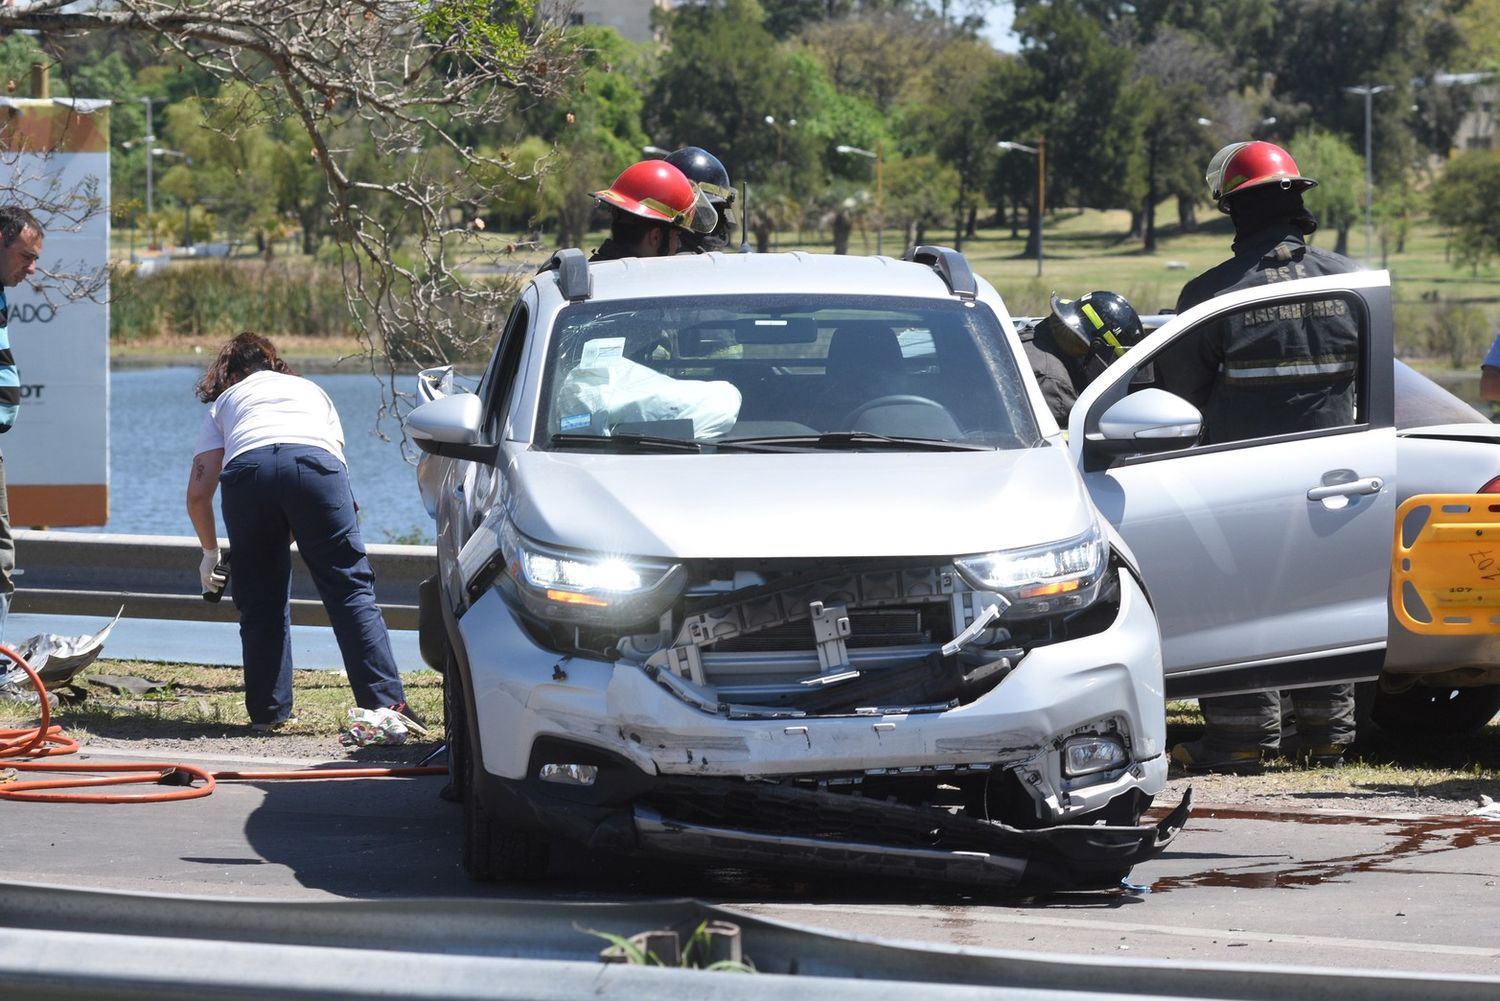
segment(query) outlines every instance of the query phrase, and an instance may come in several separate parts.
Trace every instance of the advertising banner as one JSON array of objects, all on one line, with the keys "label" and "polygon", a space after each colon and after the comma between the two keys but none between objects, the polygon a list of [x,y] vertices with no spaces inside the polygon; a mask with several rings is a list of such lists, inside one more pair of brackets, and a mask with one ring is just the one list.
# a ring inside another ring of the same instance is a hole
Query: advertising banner
[{"label": "advertising banner", "polygon": [[21,383],[21,405],[14,427],[0,438],[13,527],[103,525],[109,512],[109,316],[107,272],[109,249],[109,103],[101,101],[0,98],[0,176],[16,201],[31,210],[46,230],[42,255],[32,282],[8,289],[10,343]]}]

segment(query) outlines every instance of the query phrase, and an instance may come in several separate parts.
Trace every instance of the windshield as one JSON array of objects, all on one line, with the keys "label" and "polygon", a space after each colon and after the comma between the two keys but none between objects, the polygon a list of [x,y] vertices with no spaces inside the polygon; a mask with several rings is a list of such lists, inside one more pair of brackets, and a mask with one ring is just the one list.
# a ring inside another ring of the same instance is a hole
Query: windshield
[{"label": "windshield", "polygon": [[545,419],[537,444],[555,449],[578,449],[605,437],[646,444],[651,451],[669,450],[672,441],[697,442],[703,451],[797,450],[801,448],[912,450],[951,446],[1009,449],[1029,447],[1041,440],[1014,358],[1005,348],[1000,324],[989,308],[957,301],[836,295],[722,296],[576,304],[561,311],[549,346],[541,412]]}]

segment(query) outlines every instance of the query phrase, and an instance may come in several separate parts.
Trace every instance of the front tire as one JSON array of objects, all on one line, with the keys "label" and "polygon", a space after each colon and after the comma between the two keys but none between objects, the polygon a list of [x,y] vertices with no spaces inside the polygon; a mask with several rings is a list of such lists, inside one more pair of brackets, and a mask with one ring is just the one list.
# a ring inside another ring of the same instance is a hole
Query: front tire
[{"label": "front tire", "polygon": [[449,724],[449,739],[458,741],[449,745],[450,779],[461,792],[463,811],[462,864],[470,879],[481,882],[534,880],[545,876],[549,867],[549,843],[541,832],[505,824],[485,808],[478,787],[483,771],[477,740],[470,734],[461,685],[455,665],[451,664],[444,692],[454,691],[453,701],[458,702],[449,718],[459,720],[457,726]]},{"label": "front tire", "polygon": [[1481,729],[1500,712],[1500,684],[1468,687],[1424,686],[1419,684],[1398,693],[1377,690],[1371,712],[1371,719],[1380,728],[1397,737],[1416,739],[1468,734]]}]

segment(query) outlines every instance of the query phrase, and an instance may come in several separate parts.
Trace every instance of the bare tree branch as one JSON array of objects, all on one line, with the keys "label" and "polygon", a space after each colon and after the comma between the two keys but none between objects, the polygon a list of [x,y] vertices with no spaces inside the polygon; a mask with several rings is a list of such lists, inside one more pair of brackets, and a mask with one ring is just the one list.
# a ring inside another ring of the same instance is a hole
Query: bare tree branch
[{"label": "bare tree branch", "polygon": [[[326,178],[330,224],[344,251],[345,286],[351,315],[364,336],[372,365],[385,368],[394,392],[394,373],[400,366],[450,362],[493,335],[518,282],[505,276],[472,219],[473,209],[499,201],[521,173],[505,154],[482,155],[469,138],[505,120],[519,105],[557,94],[573,65],[560,33],[537,15],[534,0],[128,0],[81,10],[63,0],[40,0],[0,7],[0,30],[37,30],[52,40],[79,33],[130,33],[147,37],[225,83],[239,80],[259,94],[267,121],[296,120]],[[475,280],[475,267],[498,274],[499,280]]]}]

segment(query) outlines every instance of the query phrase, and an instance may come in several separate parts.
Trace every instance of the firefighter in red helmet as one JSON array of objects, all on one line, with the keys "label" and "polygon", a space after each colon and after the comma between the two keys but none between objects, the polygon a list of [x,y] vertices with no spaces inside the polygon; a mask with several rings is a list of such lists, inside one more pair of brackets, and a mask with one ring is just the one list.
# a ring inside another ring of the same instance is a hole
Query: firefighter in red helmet
[{"label": "firefighter in red helmet", "polygon": [[611,208],[611,235],[589,260],[600,261],[632,257],[671,256],[683,248],[683,234],[705,234],[713,232],[718,220],[717,214],[706,195],[676,167],[662,160],[644,160],[627,167],[608,188],[593,193],[593,197]]},{"label": "firefighter in red helmet", "polygon": [[[1204,441],[1214,444],[1353,424],[1359,349],[1358,322],[1338,299],[1286,309],[1256,309],[1231,312],[1160,355],[1156,369],[1162,387],[1188,400],[1203,412]],[[1227,145],[1211,159],[1206,175],[1210,196],[1234,223],[1233,257],[1187,283],[1178,300],[1178,313],[1224,293],[1280,282],[1359,270],[1352,260],[1307,244],[1318,225],[1303,203],[1303,193],[1318,182],[1302,174],[1288,151],[1269,142],[1257,141]],[[1353,685],[1344,684],[1289,691],[1296,722],[1298,748],[1281,747],[1281,694],[1274,690],[1199,699],[1206,723],[1203,739],[1174,746],[1171,759],[1191,771],[1246,771],[1258,769],[1261,759],[1285,752],[1312,764],[1337,765],[1355,733]]]}]

